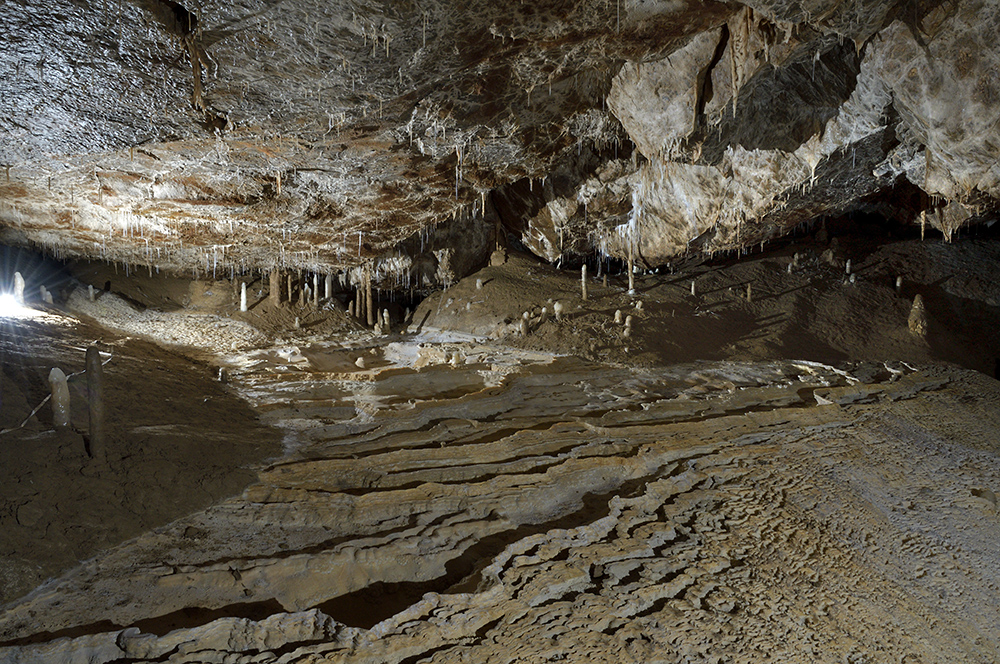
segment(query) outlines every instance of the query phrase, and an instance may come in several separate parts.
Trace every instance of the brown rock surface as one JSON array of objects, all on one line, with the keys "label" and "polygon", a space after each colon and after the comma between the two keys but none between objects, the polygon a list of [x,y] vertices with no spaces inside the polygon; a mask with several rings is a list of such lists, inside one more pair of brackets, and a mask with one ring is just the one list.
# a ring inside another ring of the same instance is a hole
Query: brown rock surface
[{"label": "brown rock surface", "polygon": [[[846,658],[988,661],[997,656],[995,506],[981,496],[1000,483],[995,445],[995,382],[958,370],[888,371],[867,365],[842,374],[812,363],[719,364],[645,372],[601,370],[570,360],[499,371],[495,349],[466,345],[466,368],[426,366],[424,374],[449,373],[448,392],[395,404],[390,395],[424,376],[399,370],[375,376],[376,395],[374,420],[346,419],[320,400],[270,412],[293,435],[288,452],[239,498],[231,499],[110,551],[7,609],[1,620],[4,662],[67,661],[86,651],[91,661],[136,660],[211,661],[238,654],[282,661],[399,661],[420,656],[442,661],[495,661],[535,657],[623,661],[700,656],[750,662],[767,652],[802,661],[842,661]],[[240,377],[262,399],[287,396],[296,383],[264,382],[258,372]],[[454,390],[467,374],[481,374],[489,384]],[[307,371],[298,385],[303,397],[318,376]]]}]

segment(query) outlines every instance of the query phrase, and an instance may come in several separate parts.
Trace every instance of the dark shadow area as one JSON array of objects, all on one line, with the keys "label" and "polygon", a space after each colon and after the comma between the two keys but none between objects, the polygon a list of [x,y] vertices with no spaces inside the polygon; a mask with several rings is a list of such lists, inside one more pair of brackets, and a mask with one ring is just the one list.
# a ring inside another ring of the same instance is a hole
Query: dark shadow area
[{"label": "dark shadow area", "polygon": [[[0,512],[0,604],[8,602],[102,550],[236,494],[257,478],[250,466],[280,451],[280,433],[259,423],[257,414],[216,380],[210,368],[141,340],[122,338],[107,331],[60,315],[55,307],[46,318],[0,318],[0,503],[14,507]],[[90,424],[84,350],[96,342],[102,357],[107,464],[91,459],[86,447]],[[70,426],[55,428],[51,402],[43,403],[50,393],[49,372],[56,366],[69,376]]]},{"label": "dark shadow area", "polygon": [[805,42],[779,67],[766,64],[741,88],[736,109],[730,101],[717,128],[702,126],[687,140],[689,144],[704,143],[702,154],[705,163],[718,163],[728,145],[738,144],[747,149],[778,150],[793,152],[804,142],[821,130],[853,92],[860,69],[860,61],[853,43],[830,35]]},{"label": "dark shadow area", "polygon": [[74,638],[96,633],[118,631],[130,626],[139,629],[142,633],[151,634],[161,637],[174,630],[198,627],[221,618],[237,618],[260,621],[285,609],[274,599],[260,602],[235,604],[215,609],[209,609],[198,607],[189,607],[165,615],[144,619],[125,625],[119,625],[107,620],[89,624],[76,626],[52,632],[42,632],[26,637],[0,643],[0,647],[22,646],[50,641],[60,638]]}]

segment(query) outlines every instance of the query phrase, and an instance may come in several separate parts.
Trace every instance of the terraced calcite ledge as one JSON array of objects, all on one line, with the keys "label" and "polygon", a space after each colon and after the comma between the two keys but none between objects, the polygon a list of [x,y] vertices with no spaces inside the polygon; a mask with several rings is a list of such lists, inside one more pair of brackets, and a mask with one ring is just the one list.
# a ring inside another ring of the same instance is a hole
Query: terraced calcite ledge
[{"label": "terraced calcite ledge", "polygon": [[[236,497],[110,550],[10,607],[0,620],[0,662],[309,662],[811,662],[994,662],[1000,657],[996,488],[1000,393],[994,380],[966,370],[863,363],[845,371],[811,363],[711,363],[647,371],[595,367],[577,360],[505,357],[496,349],[467,342],[423,345],[390,344],[381,351],[302,349],[297,354],[251,353],[233,379],[268,420],[286,429],[285,454],[261,471],[258,482]],[[353,366],[360,353],[367,353],[369,369]]]}]

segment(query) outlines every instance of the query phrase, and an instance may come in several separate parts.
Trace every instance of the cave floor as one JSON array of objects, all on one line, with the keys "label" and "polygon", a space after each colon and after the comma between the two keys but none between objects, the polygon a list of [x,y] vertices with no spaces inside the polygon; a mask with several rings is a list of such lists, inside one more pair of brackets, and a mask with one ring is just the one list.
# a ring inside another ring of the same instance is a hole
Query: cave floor
[{"label": "cave floor", "polygon": [[[689,275],[640,278],[642,309],[620,289],[571,302],[574,280],[563,275],[492,299],[486,335],[463,321],[492,286],[548,271],[548,267],[491,267],[423,303],[414,314],[415,335],[324,334],[292,330],[268,343],[216,344],[212,360],[229,376],[225,387],[212,380],[216,366],[191,365],[207,382],[225,406],[251,407],[268,439],[215,413],[175,410],[170,417],[202,428],[203,439],[180,451],[199,462],[216,444],[208,434],[221,430],[257,449],[236,463],[254,471],[228,493],[135,533],[5,606],[0,618],[0,662],[70,661],[415,662],[610,661],[994,662],[1000,657],[1000,559],[996,492],[1000,484],[1000,383],[981,372],[941,362],[934,345],[956,333],[938,313],[939,339],[911,344],[916,357],[880,361],[847,352],[831,360],[756,357],[652,362],[663,350],[646,336],[678,319],[662,289],[684,302]],[[903,342],[908,298],[866,266],[868,285],[849,284],[816,258],[796,295],[841,293],[841,302],[877,289],[904,302],[874,317],[904,315],[885,335]],[[769,315],[762,281],[758,297],[741,303],[728,287],[716,288],[718,318],[745,316],[744,337],[761,337],[756,317]],[[546,292],[567,305],[563,321],[536,321],[525,338],[512,332],[522,309],[546,302]],[[631,304],[635,337],[605,323],[625,303]],[[600,340],[593,353],[619,343],[603,362],[588,356],[587,335]],[[783,257],[768,256],[755,267],[784,274]],[[736,337],[731,346],[752,355],[768,348]],[[711,298],[688,304],[712,310]]]}]

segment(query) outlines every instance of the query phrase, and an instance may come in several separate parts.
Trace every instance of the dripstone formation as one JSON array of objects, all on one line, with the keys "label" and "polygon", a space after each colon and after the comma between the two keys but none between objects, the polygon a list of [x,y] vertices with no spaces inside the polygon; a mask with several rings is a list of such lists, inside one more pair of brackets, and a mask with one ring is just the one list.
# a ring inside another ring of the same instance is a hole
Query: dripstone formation
[{"label": "dripstone formation", "polygon": [[952,235],[964,225],[995,217],[1000,196],[1000,94],[995,37],[1000,31],[997,2],[673,2],[590,0],[534,2],[315,2],[310,0],[177,3],[161,0],[83,4],[46,0],[6,6],[0,28],[0,242],[41,247],[60,256],[83,256],[201,274],[293,267],[328,275],[369,263],[376,288],[417,288],[447,284],[481,266],[509,233],[546,260],[600,253],[651,268],[687,255],[746,249],[823,216],[862,210]]}]

